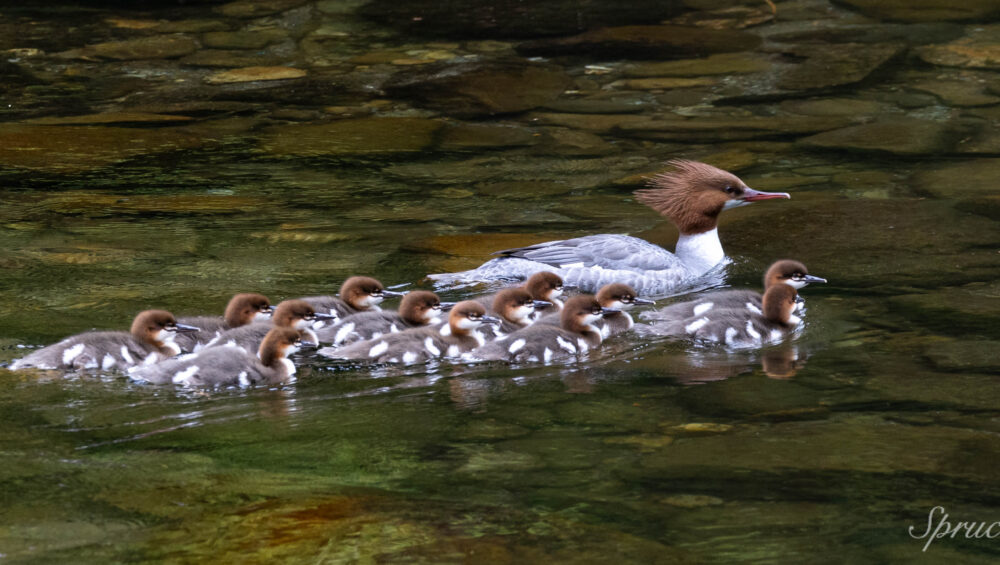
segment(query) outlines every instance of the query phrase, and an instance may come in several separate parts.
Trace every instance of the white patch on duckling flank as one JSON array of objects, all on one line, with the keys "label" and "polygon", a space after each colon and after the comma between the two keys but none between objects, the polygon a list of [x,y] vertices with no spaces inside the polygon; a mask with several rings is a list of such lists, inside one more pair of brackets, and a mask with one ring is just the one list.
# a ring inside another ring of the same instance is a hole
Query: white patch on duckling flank
[{"label": "white patch on duckling flank", "polygon": [[707,317],[703,317],[696,320],[685,326],[686,333],[691,334],[695,333],[699,329],[708,323],[709,323],[709,319]]},{"label": "white patch on duckling flank", "polygon": [[772,329],[769,337],[770,341],[775,342],[782,340],[783,332],[778,329]]},{"label": "white patch on duckling flank", "polygon": [[513,354],[520,350],[524,347],[526,343],[525,339],[521,338],[512,342],[508,348],[508,353]]},{"label": "white patch on duckling flank", "polygon": [[754,328],[751,320],[748,320],[746,324],[746,331],[753,339],[758,340],[761,338],[761,334],[757,331]]},{"label": "white patch on duckling flank", "polygon": [[546,362],[550,362],[553,356],[553,351],[547,347],[544,349],[543,356],[543,360]]},{"label": "white patch on duckling flank", "polygon": [[82,343],[78,343],[64,350],[62,354],[62,363],[65,365],[70,365],[74,359],[76,359],[83,351],[86,345]]},{"label": "white patch on duckling flank", "polygon": [[713,308],[714,304],[713,302],[706,302],[699,304],[695,305],[693,309],[693,313],[695,316],[699,316]]},{"label": "white patch on duckling flank", "polygon": [[451,328],[449,324],[446,324],[441,326],[439,330],[439,334],[443,336],[450,336],[451,334]]},{"label": "white patch on duckling flank", "polygon": [[127,346],[123,345],[120,350],[122,359],[128,364],[131,365],[135,364],[135,363],[129,352]]},{"label": "white patch on duckling flank", "polygon": [[172,382],[176,384],[182,384],[186,383],[188,379],[195,375],[198,372],[199,368],[197,365],[192,365],[187,368],[183,370],[176,373],[175,374],[172,379]]},{"label": "white patch on duckling flank", "polygon": [[405,351],[402,357],[402,362],[405,364],[411,364],[417,361],[418,355],[416,352],[410,351]]},{"label": "white patch on duckling flank", "polygon": [[762,313],[761,309],[756,306],[752,303],[747,301],[746,305],[747,309],[751,312],[758,315],[761,315]]},{"label": "white patch on duckling flank", "polygon": [[115,359],[111,355],[106,353],[102,360],[101,366],[102,370],[109,370],[114,367],[116,363]]},{"label": "white patch on duckling flank", "polygon": [[352,322],[347,322],[339,328],[335,335],[333,340],[334,344],[341,344],[355,328],[355,324]]},{"label": "white patch on duckling flank", "polygon": [[389,348],[389,344],[385,341],[381,341],[369,349],[368,356],[373,358],[378,356],[386,352]]},{"label": "white patch on duckling flank", "polygon": [[725,344],[732,345],[738,333],[737,329],[733,327],[728,327],[725,332]]},{"label": "white patch on duckling flank", "polygon": [[246,387],[251,384],[249,380],[247,371],[241,371],[238,375],[238,382],[241,387]]},{"label": "white patch on duckling flank", "polygon": [[448,347],[446,356],[452,358],[457,357],[461,354],[459,346],[453,344]]},{"label": "white patch on duckling flank", "polygon": [[581,338],[578,338],[577,341],[578,347],[578,351],[579,349],[580,353],[584,353],[588,351],[589,350],[589,346],[587,342]]},{"label": "white patch on duckling flank", "polygon": [[571,342],[565,339],[560,336],[556,336],[557,342],[561,348],[569,353],[574,354],[577,352],[576,346]]},{"label": "white patch on duckling flank", "polygon": [[429,335],[424,341],[424,345],[426,350],[432,355],[436,357],[440,356],[441,353],[439,348],[435,344],[432,338]]}]

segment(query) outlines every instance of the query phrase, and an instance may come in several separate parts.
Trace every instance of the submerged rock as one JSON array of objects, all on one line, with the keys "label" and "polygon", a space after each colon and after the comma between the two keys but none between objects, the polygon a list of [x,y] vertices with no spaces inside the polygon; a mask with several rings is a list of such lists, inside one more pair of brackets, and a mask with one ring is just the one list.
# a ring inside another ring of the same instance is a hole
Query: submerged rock
[{"label": "submerged rock", "polygon": [[113,127],[27,125],[23,124],[1,124],[0,129],[0,166],[23,168],[54,173],[74,173],[97,168],[137,156],[169,152],[200,146],[205,142],[201,137],[181,130],[169,128],[146,129]]},{"label": "submerged rock", "polygon": [[666,19],[682,11],[684,3],[678,0],[639,0],[611,3],[601,0],[575,0],[571,2],[549,1],[493,0],[465,0],[459,9],[456,4],[434,0],[414,0],[401,3],[394,0],[370,0],[358,12],[364,16],[408,32],[436,37],[463,38],[527,38],[578,33],[585,30],[604,27],[646,23]]},{"label": "submerged rock", "polygon": [[891,297],[888,301],[904,316],[935,331],[951,335],[978,334],[992,338],[1000,338],[1000,282],[995,281],[990,283],[971,283],[958,287],[946,287],[923,293],[917,293]]},{"label": "submerged rock", "polygon": [[440,149],[448,151],[457,151],[476,150],[489,147],[511,147],[532,145],[539,142],[534,131],[518,126],[477,124],[464,123],[449,126],[443,131],[439,145]]},{"label": "submerged rock", "polygon": [[152,213],[186,215],[219,215],[238,214],[262,209],[270,205],[266,200],[226,195],[201,194],[147,195],[112,194],[84,191],[71,191],[57,194],[39,202],[39,206],[61,214],[95,216],[131,215]]},{"label": "submerged rock", "polygon": [[991,372],[1000,371],[1000,341],[984,340],[957,340],[934,344],[926,350],[925,355],[937,369],[949,371],[966,372],[972,371]]},{"label": "submerged rock", "polygon": [[86,58],[95,57],[107,59],[124,60],[163,59],[178,58],[195,52],[198,48],[198,43],[192,38],[182,35],[158,35],[129,40],[100,43],[60,54],[66,58]]},{"label": "submerged rock", "polygon": [[762,72],[770,68],[771,64],[765,56],[753,53],[722,53],[699,59],[689,59],[660,62],[648,62],[638,63],[625,68],[624,72],[627,77],[701,76],[738,74]]},{"label": "submerged rock", "polygon": [[1000,69],[1000,26],[985,26],[984,30],[943,45],[930,45],[918,48],[916,52],[921,59],[930,64],[951,67],[991,69]]},{"label": "submerged rock", "polygon": [[155,124],[183,122],[189,121],[193,118],[185,116],[138,112],[111,112],[74,116],[54,117],[48,117],[25,120],[24,123],[42,125],[86,125],[109,124]]},{"label": "submerged rock", "polygon": [[417,118],[363,118],[337,121],[326,124],[292,125],[271,128],[262,138],[260,143],[261,149],[272,155],[305,157],[312,156],[369,155],[417,152],[428,148],[433,144],[435,134],[442,126],[440,121]]},{"label": "submerged rock", "polygon": [[805,100],[791,100],[780,103],[781,109],[792,113],[817,116],[853,116],[858,117],[888,112],[887,105],[876,101],[845,98],[817,98]]},{"label": "submerged rock", "polygon": [[761,44],[760,37],[745,32],[662,25],[608,27],[565,38],[532,41],[520,44],[515,48],[520,54],[528,56],[555,56],[593,53],[597,52],[608,58],[622,57],[640,59],[676,58],[753,50]]},{"label": "submerged rock", "polygon": [[191,66],[232,68],[237,67],[276,66],[289,61],[287,57],[257,53],[241,50],[228,50],[202,49],[181,59],[181,64]]},{"label": "submerged rock", "polygon": [[217,12],[226,16],[240,18],[255,18],[272,15],[297,7],[306,3],[309,0],[238,0],[215,8]]},{"label": "submerged rock", "polygon": [[777,82],[777,88],[798,91],[838,87],[861,82],[873,74],[904,51],[904,46],[897,44],[837,44],[836,48],[824,47],[807,47],[795,49],[793,55],[808,57],[805,61],[785,73]]},{"label": "submerged rock", "polygon": [[994,0],[968,0],[961,2],[955,2],[951,0],[833,0],[839,4],[843,4],[858,10],[868,16],[881,19],[912,22],[960,21],[974,20],[983,20],[1000,16],[1000,5]]},{"label": "submerged rock", "polygon": [[997,193],[997,180],[1000,176],[1000,159],[977,159],[953,164],[939,165],[933,169],[915,174],[912,178],[914,186],[924,193],[941,198],[965,198],[994,195]]},{"label": "submerged rock", "polygon": [[805,117],[759,116],[749,117],[705,117],[650,120],[644,123],[622,124],[618,129],[619,135],[651,139],[691,142],[708,142],[732,140],[778,138],[803,135],[838,128],[850,123],[850,118],[834,116]]},{"label": "submerged rock", "polygon": [[288,38],[288,33],[280,29],[262,29],[251,31],[218,31],[206,33],[202,36],[202,44],[208,48],[223,49],[260,49],[268,45],[282,41]]},{"label": "submerged rock", "polygon": [[247,67],[220,72],[209,76],[205,78],[206,82],[213,84],[239,83],[243,82],[262,81],[295,79],[305,77],[308,73],[304,70],[291,67],[276,66],[268,67],[256,66],[258,67]]},{"label": "submerged rock", "polygon": [[559,67],[536,63],[510,61],[493,63],[433,63],[399,73],[386,82],[383,88],[390,96],[414,100],[417,104],[459,117],[468,117],[523,112],[539,106],[557,98],[573,81]]},{"label": "submerged rock", "polygon": [[905,117],[888,117],[869,124],[857,125],[822,133],[799,140],[799,144],[806,147],[826,149],[837,149],[866,152],[879,152],[903,155],[935,155],[947,152],[959,141],[963,133],[960,128],[947,122],[938,122]]}]

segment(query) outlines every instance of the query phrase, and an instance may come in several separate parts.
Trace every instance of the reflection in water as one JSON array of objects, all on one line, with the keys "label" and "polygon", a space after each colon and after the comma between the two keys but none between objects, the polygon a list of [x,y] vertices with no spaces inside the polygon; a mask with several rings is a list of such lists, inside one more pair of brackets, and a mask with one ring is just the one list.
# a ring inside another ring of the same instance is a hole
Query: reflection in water
[{"label": "reflection in water", "polygon": [[[10,562],[221,562],[814,563],[829,555],[839,562],[912,562],[922,556],[906,525],[920,525],[934,504],[974,521],[990,516],[997,480],[996,340],[1000,338],[997,206],[997,68],[977,55],[997,50],[992,4],[784,1],[714,9],[718,2],[523,2],[505,12],[497,2],[249,0],[237,2],[146,2],[124,14],[121,3],[5,3],[0,14],[2,117],[0,124],[0,362],[23,355],[20,345],[48,343],[90,329],[126,329],[135,312],[154,307],[185,314],[211,313],[236,292],[255,291],[279,299],[332,293],[351,274],[428,289],[427,273],[458,272],[480,265],[492,251],[596,233],[626,233],[662,246],[678,240],[677,231],[629,196],[669,158],[692,158],[735,172],[755,189],[792,194],[782,205],[746,207],[721,214],[719,231],[732,261],[712,276],[719,287],[759,288],[761,272],[775,259],[794,256],[835,283],[808,291],[808,325],[793,342],[756,351],[729,351],[676,342],[616,338],[583,362],[554,365],[439,364],[374,368],[304,359],[296,383],[282,388],[196,391],[138,385],[118,376],[0,372],[0,551]],[[995,562],[996,540],[956,538],[935,542],[926,559]],[[489,288],[445,289],[442,300],[459,300]]]}]

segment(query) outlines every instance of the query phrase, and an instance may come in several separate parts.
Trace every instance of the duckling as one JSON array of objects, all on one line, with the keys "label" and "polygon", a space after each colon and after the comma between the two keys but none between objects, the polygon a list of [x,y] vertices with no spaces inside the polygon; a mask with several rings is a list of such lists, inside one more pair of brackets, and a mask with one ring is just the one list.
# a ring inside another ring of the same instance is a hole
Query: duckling
[{"label": "duckling", "polygon": [[355,359],[383,363],[397,363],[414,364],[440,357],[456,358],[484,344],[485,339],[478,329],[482,324],[500,324],[499,318],[488,316],[483,305],[474,300],[460,302],[451,309],[447,326],[438,327],[418,327],[351,344],[340,348],[327,347],[320,350],[318,354],[338,359]]},{"label": "duckling", "polygon": [[195,332],[198,328],[177,322],[171,313],[161,310],[146,310],[138,314],[134,319],[129,332],[115,331],[103,331],[87,332],[66,338],[57,343],[38,350],[12,363],[9,368],[15,370],[32,368],[39,369],[99,369],[105,371],[113,369],[124,369],[139,364],[153,363],[179,354],[181,350],[174,341],[178,333]]},{"label": "duckling", "polygon": [[566,301],[562,310],[560,327],[544,324],[534,324],[501,337],[474,350],[465,357],[469,360],[503,360],[513,362],[548,362],[554,360],[571,358],[584,354],[600,345],[603,339],[601,331],[596,325],[604,316],[615,314],[617,310],[602,307],[593,295],[577,295]]},{"label": "duckling", "polygon": [[[759,315],[762,311],[762,294],[756,291],[743,289],[717,291],[703,294],[693,300],[672,304],[660,309],[643,312],[641,318],[652,321],[663,320],[668,321],[699,316],[714,310],[731,310],[743,308]],[[765,290],[776,284],[785,284],[796,290],[804,287],[810,283],[826,283],[826,279],[809,274],[805,265],[798,261],[786,259],[774,262],[765,273],[763,282]],[[802,302],[797,297],[798,308],[802,308]]]},{"label": "duckling", "polygon": [[322,328],[317,332],[320,342],[338,346],[379,337],[385,334],[397,332],[410,328],[438,323],[440,314],[455,306],[454,302],[441,302],[437,295],[428,291],[411,291],[402,298],[398,312],[372,311],[357,313],[341,319],[331,326]]},{"label": "duckling", "polygon": [[197,353],[146,366],[136,367],[129,371],[131,377],[154,384],[181,384],[191,387],[248,386],[257,385],[273,386],[289,381],[296,372],[296,367],[288,357],[302,348],[317,345],[309,341],[304,331],[286,327],[274,327],[267,333],[256,355],[236,346],[208,347]]},{"label": "duckling", "polygon": [[[565,289],[561,277],[549,271],[543,271],[531,275],[521,287],[529,293],[533,299],[538,300],[533,317],[537,319],[542,315],[560,311],[563,305],[559,298]],[[499,293],[494,293],[474,298],[474,299],[484,305],[492,314],[501,315],[501,313],[492,307]]]},{"label": "duckling", "polygon": [[273,312],[269,299],[263,295],[255,293],[241,293],[233,296],[228,303],[223,317],[213,316],[180,317],[178,321],[185,324],[201,328],[198,333],[178,335],[177,342],[182,351],[190,352],[198,350],[222,332],[234,328],[246,325],[256,321],[267,321]]},{"label": "duckling", "polygon": [[270,323],[254,323],[223,332],[204,347],[214,347],[222,345],[234,345],[242,348],[251,353],[258,351],[261,343],[273,327],[287,327],[304,331],[304,340],[314,343],[319,343],[318,338],[312,328],[318,324],[322,325],[325,321],[338,319],[333,315],[315,312],[313,306],[304,300],[294,299],[282,301],[275,308]]},{"label": "duckling", "polygon": [[636,331],[643,335],[686,337],[705,344],[722,344],[734,348],[759,347],[766,344],[780,342],[801,324],[801,319],[793,313],[798,307],[796,288],[785,284],[774,284],[764,293],[762,312],[755,312],[743,307],[728,309],[713,309],[693,316],[648,324],[636,325]]},{"label": "duckling", "polygon": [[[638,305],[654,304],[654,301],[638,297],[632,287],[623,283],[612,283],[601,287],[597,294],[596,298],[602,307],[619,311],[606,316],[594,325],[600,328],[604,339],[626,332],[634,326],[634,321],[626,310]],[[560,321],[558,315],[550,314],[540,319],[537,323],[544,323],[552,325],[559,325]]]},{"label": "duckling", "polygon": [[491,339],[517,331],[530,325],[535,322],[534,314],[537,308],[551,306],[549,302],[534,299],[530,293],[523,287],[514,287],[503,290],[496,294],[492,304],[491,311],[497,315],[501,321],[499,326],[491,328],[487,331],[487,337]]},{"label": "duckling", "polygon": [[302,299],[309,303],[319,312],[326,312],[339,318],[343,318],[364,311],[381,311],[379,304],[387,297],[403,296],[407,293],[386,290],[381,282],[374,278],[363,276],[352,276],[344,281],[339,290],[339,296],[320,296],[306,297]]}]

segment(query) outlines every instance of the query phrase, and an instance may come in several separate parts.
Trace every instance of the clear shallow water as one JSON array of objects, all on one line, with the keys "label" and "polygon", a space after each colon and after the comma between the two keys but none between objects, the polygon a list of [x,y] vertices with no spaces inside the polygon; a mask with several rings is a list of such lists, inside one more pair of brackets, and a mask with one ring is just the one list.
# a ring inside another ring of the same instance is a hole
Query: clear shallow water
[{"label": "clear shallow water", "polygon": [[[637,138],[618,131],[598,132],[607,148],[588,138],[590,154],[563,154],[572,143],[540,146],[479,133],[459,148],[440,130],[416,152],[276,154],[272,128],[330,122],[321,104],[289,99],[292,84],[260,94],[243,110],[186,110],[197,125],[126,123],[129,139],[180,133],[223,141],[176,151],[145,151],[121,160],[104,125],[89,138],[59,126],[67,147],[47,147],[57,162],[39,166],[3,153],[0,246],[0,361],[87,328],[124,328],[138,309],[160,307],[184,314],[220,311],[231,294],[252,289],[279,299],[334,291],[351,274],[370,274],[391,285],[430,288],[424,274],[474,267],[495,249],[552,238],[599,232],[628,232],[670,247],[677,233],[631,199],[626,176],[651,171],[675,155],[706,159],[737,171],[752,187],[792,192],[793,200],[763,203],[724,214],[721,227],[731,286],[757,286],[765,266],[778,257],[799,258],[831,283],[807,287],[807,328],[794,343],[757,352],[726,352],[678,343],[618,339],[588,361],[564,366],[477,366],[363,367],[304,359],[296,384],[277,390],[188,391],[138,385],[116,375],[67,377],[0,371],[0,501],[0,554],[9,562],[522,562],[988,562],[999,553],[994,539],[937,540],[927,551],[907,530],[924,531],[931,508],[943,505],[954,520],[994,522],[997,496],[996,376],[998,231],[990,152],[891,153],[803,147],[801,131],[762,139],[684,142]],[[132,110],[133,97],[117,103],[108,92],[140,75],[190,79],[204,68],[169,63],[40,59],[22,63],[43,81],[8,90],[17,102],[7,126],[36,118]],[[928,95],[910,82],[955,72],[907,59],[865,83],[808,99],[889,103],[871,114],[990,120],[990,101],[972,107]],[[391,49],[462,51],[473,47],[397,35],[371,23],[337,18],[330,2],[315,4],[322,22],[354,31],[356,43],[328,53],[347,71],[346,57]],[[355,94],[349,109],[373,103],[376,117],[415,117],[464,125],[497,125],[543,137],[565,131],[522,114],[464,121],[398,98],[378,104]],[[833,28],[881,24],[824,4],[788,3],[776,21],[750,30],[765,36],[814,21]],[[24,45],[54,53],[128,34],[99,11],[61,39],[27,34]],[[656,99],[646,112],[783,114],[787,100],[708,108]],[[238,25],[203,6],[184,12],[129,13],[135,20],[208,18]],[[575,73],[588,63],[616,64],[596,55],[558,62]],[[636,95],[646,101],[672,93],[702,100],[708,93],[669,90]],[[65,17],[32,15],[55,29],[70,29]],[[588,90],[581,71],[576,87],[586,95],[600,94],[612,77]],[[463,298],[476,289],[442,291],[444,300]],[[45,107],[46,96],[73,106]],[[407,135],[378,138],[393,147]],[[97,145],[117,157],[105,163]]]}]

